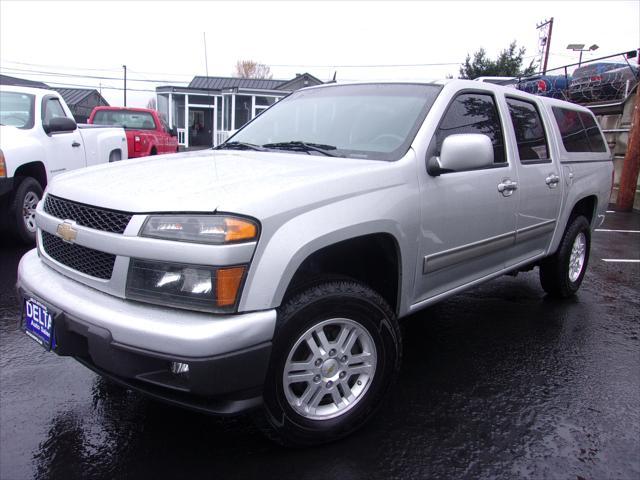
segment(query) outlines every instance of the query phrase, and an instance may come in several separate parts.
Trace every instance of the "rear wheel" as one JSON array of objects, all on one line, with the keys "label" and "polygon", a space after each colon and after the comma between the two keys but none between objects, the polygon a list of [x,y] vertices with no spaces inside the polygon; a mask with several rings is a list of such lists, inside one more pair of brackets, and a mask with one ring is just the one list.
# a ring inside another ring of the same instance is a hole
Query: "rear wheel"
[{"label": "rear wheel", "polygon": [[540,278],[543,289],[551,295],[562,298],[568,297],[576,293],[580,286],[586,272],[590,250],[590,226],[588,220],[583,216],[577,216],[571,220],[564,234],[557,252],[552,256],[544,260],[540,267]]},{"label": "rear wheel", "polygon": [[400,332],[394,314],[386,303],[377,293],[365,286],[353,281],[330,281],[308,288],[287,301],[279,311],[279,323],[273,346],[272,358],[264,390],[266,422],[261,422],[268,436],[279,443],[294,446],[304,446],[329,442],[347,435],[359,428],[372,416],[389,390],[399,370],[401,355]]},{"label": "rear wheel", "polygon": [[35,243],[36,231],[35,211],[38,203],[42,197],[43,191],[38,181],[30,177],[26,177],[20,182],[18,187],[15,192],[14,199],[10,211],[13,232],[17,239],[23,243],[30,245]]}]

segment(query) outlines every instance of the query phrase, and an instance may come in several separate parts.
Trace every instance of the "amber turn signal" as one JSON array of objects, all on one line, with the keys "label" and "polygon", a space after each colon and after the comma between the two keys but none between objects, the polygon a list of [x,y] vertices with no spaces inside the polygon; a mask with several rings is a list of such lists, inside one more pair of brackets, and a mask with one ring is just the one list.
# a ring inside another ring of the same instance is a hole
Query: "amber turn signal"
[{"label": "amber turn signal", "polygon": [[221,268],[217,270],[216,277],[216,302],[218,307],[231,306],[235,304],[237,296],[245,271],[245,267],[233,267],[231,268]]},{"label": "amber turn signal", "polygon": [[250,240],[255,238],[257,234],[257,230],[255,224],[251,222],[237,218],[232,217],[228,217],[224,219],[225,221],[225,242],[233,242],[243,240]]}]

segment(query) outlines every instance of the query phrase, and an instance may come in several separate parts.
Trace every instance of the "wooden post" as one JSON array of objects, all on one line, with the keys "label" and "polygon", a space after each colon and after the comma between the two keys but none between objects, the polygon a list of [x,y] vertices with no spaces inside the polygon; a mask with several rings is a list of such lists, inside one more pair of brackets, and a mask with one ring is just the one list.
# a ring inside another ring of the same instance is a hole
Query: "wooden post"
[{"label": "wooden post", "polygon": [[640,170],[640,105],[638,98],[640,95],[640,89],[636,89],[635,100],[635,104],[632,115],[632,120],[629,134],[627,150],[625,154],[616,206],[617,210],[622,211],[631,211],[633,207],[637,185],[638,177]]}]

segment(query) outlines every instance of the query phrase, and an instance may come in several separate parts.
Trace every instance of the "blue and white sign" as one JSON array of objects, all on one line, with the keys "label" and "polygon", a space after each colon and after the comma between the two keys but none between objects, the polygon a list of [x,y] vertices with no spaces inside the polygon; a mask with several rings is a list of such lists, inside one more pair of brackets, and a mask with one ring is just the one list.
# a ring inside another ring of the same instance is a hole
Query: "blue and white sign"
[{"label": "blue and white sign", "polygon": [[25,300],[24,311],[24,325],[25,333],[48,350],[52,346],[53,316],[48,310],[47,307],[36,300],[30,298]]}]

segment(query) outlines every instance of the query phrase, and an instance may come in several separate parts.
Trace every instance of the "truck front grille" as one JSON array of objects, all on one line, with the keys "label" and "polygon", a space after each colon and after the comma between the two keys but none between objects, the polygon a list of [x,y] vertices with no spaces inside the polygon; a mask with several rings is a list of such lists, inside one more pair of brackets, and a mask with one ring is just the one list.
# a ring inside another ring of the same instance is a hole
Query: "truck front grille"
[{"label": "truck front grille", "polygon": [[105,253],[78,245],[65,242],[56,236],[42,230],[42,246],[45,253],[58,262],[76,271],[98,278],[108,280],[111,278],[116,256],[111,254]]},{"label": "truck front grille", "polygon": [[102,231],[122,234],[126,228],[133,214],[124,212],[104,209],[79,203],[56,197],[52,195],[47,195],[44,204],[44,211],[53,216],[65,220],[73,220],[79,225]]}]

